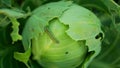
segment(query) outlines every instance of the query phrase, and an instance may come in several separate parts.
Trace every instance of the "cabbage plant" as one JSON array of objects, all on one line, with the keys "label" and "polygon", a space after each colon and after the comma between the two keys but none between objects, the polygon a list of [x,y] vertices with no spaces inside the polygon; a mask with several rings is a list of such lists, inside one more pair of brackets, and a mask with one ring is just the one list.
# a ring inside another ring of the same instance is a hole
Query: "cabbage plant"
[{"label": "cabbage plant", "polygon": [[62,1],[58,2],[55,2],[49,3],[45,5],[39,7],[32,12],[32,15],[28,20],[26,24],[22,34],[23,36],[23,43],[25,50],[29,49],[30,48],[32,49],[33,59],[37,61],[43,68],[77,68],[75,67],[82,68],[86,68],[92,60],[94,58],[98,55],[101,49],[101,40],[102,40],[104,36],[102,31],[101,29],[101,25],[100,21],[94,13],[93,13],[89,10],[70,1]]}]

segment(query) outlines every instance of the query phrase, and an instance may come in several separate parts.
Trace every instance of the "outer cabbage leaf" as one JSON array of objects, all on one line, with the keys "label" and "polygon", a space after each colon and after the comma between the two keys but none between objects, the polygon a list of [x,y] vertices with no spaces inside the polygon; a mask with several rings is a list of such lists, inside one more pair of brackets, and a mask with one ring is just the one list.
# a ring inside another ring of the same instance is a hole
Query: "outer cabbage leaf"
[{"label": "outer cabbage leaf", "polygon": [[90,11],[82,7],[77,5],[74,5],[70,7],[70,9],[65,12],[64,13],[60,18],[60,21],[64,23],[64,24],[69,26],[69,29],[66,31],[68,35],[72,38],[77,41],[80,40],[91,38],[95,37],[98,33],[102,32],[101,29],[101,24],[98,18]]},{"label": "outer cabbage leaf", "polygon": [[[96,36],[102,33],[102,36],[99,36],[102,38],[104,36],[102,31],[101,29],[101,25],[100,21],[93,13],[86,9],[82,7],[75,5],[73,6],[71,6],[70,9],[69,9],[65,12],[64,13],[60,18],[60,21],[62,21],[62,23],[69,26],[69,28],[66,32],[71,38],[77,41],[82,40],[86,40],[86,46],[88,46],[88,52],[92,52],[90,53],[95,52],[91,55],[88,55],[83,65],[83,68],[86,68],[93,59],[94,58],[100,53],[101,48],[100,44],[101,46],[101,43],[100,38],[95,38]],[[75,16],[75,13],[79,13],[77,14]]]},{"label": "outer cabbage leaf", "polygon": [[19,40],[22,40],[22,36],[20,35],[19,34],[19,22],[15,19],[17,18],[13,18],[11,17],[10,19],[13,25],[13,27],[12,25],[13,30],[11,34],[11,35],[13,42],[13,43]]},{"label": "outer cabbage leaf", "polygon": [[[68,3],[62,2],[57,3],[59,4],[53,3],[49,4],[44,6],[42,6],[33,11],[32,15],[28,20],[22,34],[23,36],[23,41],[22,39],[23,45],[26,51],[30,46],[31,48],[31,39],[38,36],[39,34],[43,34],[44,30],[47,25],[49,25],[49,23],[52,19],[57,18],[62,15],[63,12],[69,8],[69,6],[73,3],[69,2]],[[45,13],[48,12],[48,14]],[[54,8],[51,7],[56,7]],[[54,6],[55,5],[57,6]],[[56,11],[53,11],[54,10]]]},{"label": "outer cabbage leaf", "polygon": [[30,68],[29,64],[28,66],[28,61],[30,57],[31,53],[31,49],[28,49],[25,53],[15,52],[14,53],[14,58],[19,61],[24,63],[28,68]]},{"label": "outer cabbage leaf", "polygon": [[20,11],[17,10],[9,9],[3,8],[5,9],[0,9],[0,14],[3,14],[9,17],[20,18],[26,17],[27,15],[28,14],[23,13],[19,10]]}]

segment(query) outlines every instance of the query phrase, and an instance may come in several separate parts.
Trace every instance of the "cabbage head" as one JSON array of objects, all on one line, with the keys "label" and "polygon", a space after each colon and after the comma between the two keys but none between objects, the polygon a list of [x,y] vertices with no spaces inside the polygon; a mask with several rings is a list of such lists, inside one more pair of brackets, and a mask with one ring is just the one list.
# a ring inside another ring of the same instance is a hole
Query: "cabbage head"
[{"label": "cabbage head", "polygon": [[32,12],[32,15],[28,20],[23,31],[23,44],[26,51],[29,47],[30,48],[32,49],[33,59],[37,61],[43,68],[87,68],[87,67],[93,59],[94,58],[98,55],[101,49],[101,40],[103,39],[104,35],[101,29],[101,25],[100,21],[94,13],[93,13],[89,10],[70,1],[62,1],[58,2],[55,2],[49,3],[45,5],[39,7]]}]

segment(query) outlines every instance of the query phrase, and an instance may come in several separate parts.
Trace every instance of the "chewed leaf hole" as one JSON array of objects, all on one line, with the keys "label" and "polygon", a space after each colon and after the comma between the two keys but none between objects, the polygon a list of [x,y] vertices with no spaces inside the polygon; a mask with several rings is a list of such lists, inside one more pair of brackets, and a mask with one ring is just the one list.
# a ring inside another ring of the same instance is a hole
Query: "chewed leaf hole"
[{"label": "chewed leaf hole", "polygon": [[94,39],[98,39],[102,40],[103,39],[103,35],[104,34],[100,33],[94,37],[96,38]]},{"label": "chewed leaf hole", "polygon": [[65,52],[65,54],[68,54],[70,52]]},{"label": "chewed leaf hole", "polygon": [[50,7],[47,8],[50,9]]}]

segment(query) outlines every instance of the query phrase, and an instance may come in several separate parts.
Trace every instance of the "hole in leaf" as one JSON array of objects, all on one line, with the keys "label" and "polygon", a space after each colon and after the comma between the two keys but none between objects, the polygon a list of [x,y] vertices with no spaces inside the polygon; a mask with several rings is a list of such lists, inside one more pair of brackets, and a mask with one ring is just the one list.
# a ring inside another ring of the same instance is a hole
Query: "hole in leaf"
[{"label": "hole in leaf", "polygon": [[49,6],[48,9],[50,9]]},{"label": "hole in leaf", "polygon": [[102,40],[103,39],[103,35],[104,34],[100,33],[94,37],[96,38],[94,39],[98,39]]},{"label": "hole in leaf", "polygon": [[68,54],[70,52],[65,52],[65,54]]}]

